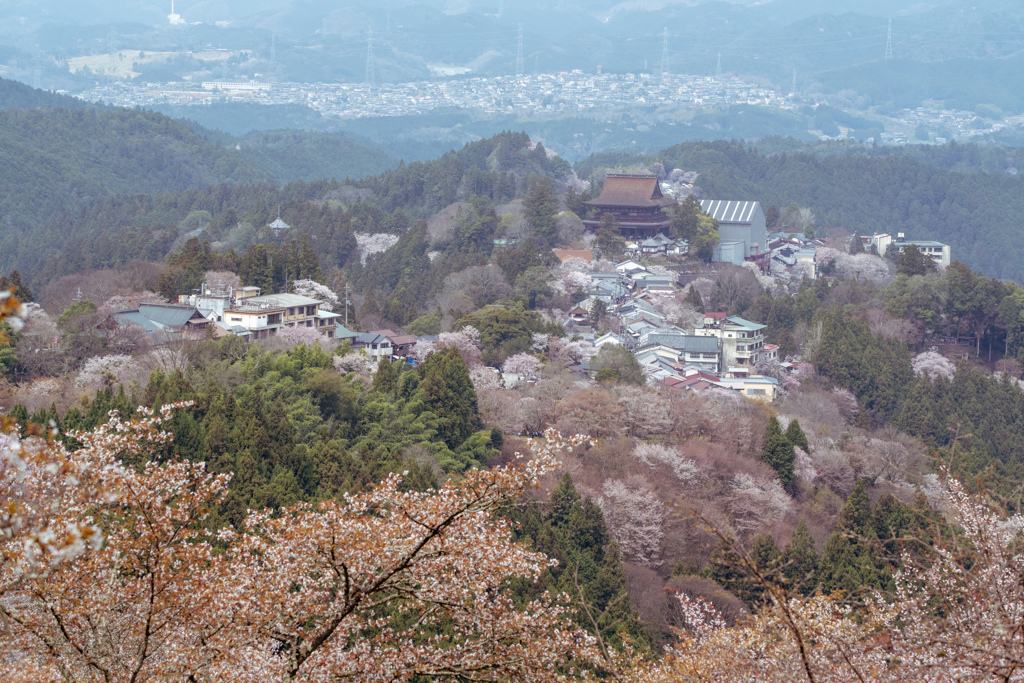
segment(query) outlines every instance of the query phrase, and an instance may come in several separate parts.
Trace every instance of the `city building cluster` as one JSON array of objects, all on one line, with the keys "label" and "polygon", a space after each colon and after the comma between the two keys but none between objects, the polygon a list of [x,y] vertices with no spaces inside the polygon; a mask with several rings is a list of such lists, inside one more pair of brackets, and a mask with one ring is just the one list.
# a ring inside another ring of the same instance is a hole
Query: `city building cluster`
[{"label": "city building cluster", "polygon": [[328,117],[353,118],[426,114],[436,109],[455,107],[487,114],[546,112],[554,114],[575,114],[627,107],[675,105],[694,106],[746,103],[774,107],[792,106],[786,97],[770,89],[750,84],[737,77],[721,78],[688,75],[612,74],[589,74],[575,70],[561,73],[396,83],[263,83],[255,81],[143,83],[124,81],[101,84],[78,95],[84,99],[125,107],[162,105],[204,105],[219,101],[237,101],[264,104],[304,104]]}]

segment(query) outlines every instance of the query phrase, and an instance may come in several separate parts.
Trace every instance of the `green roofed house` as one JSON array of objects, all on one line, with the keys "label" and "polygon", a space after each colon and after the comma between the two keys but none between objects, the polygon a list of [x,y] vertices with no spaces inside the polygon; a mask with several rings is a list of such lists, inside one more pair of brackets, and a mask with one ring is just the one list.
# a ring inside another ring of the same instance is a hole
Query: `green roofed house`
[{"label": "green roofed house", "polygon": [[694,329],[694,335],[700,336],[717,337],[722,343],[722,367],[726,368],[734,366],[752,366],[757,363],[764,348],[764,325],[745,320],[737,316],[726,316],[720,313],[709,313],[705,315],[704,327]]}]

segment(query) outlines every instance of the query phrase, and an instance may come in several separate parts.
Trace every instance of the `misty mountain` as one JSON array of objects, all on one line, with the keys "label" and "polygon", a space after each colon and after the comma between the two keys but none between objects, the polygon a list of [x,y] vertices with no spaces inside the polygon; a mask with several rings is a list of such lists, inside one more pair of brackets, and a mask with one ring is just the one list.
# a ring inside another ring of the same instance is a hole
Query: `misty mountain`
[{"label": "misty mountain", "polygon": [[32,89],[0,78],[0,161],[6,170],[0,177],[0,222],[25,230],[56,214],[72,215],[102,197],[113,195],[153,194],[201,189],[216,184],[247,184],[351,177],[356,178],[393,168],[395,162],[369,142],[350,135],[292,131],[262,132],[239,138],[203,128],[194,123],[177,121],[151,111],[85,107],[77,100]]}]

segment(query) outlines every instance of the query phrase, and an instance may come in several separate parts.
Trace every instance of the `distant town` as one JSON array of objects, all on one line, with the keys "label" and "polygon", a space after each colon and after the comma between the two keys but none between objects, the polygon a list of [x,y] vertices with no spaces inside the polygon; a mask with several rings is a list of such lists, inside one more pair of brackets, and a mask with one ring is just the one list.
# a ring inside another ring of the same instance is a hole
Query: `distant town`
[{"label": "distant town", "polygon": [[[739,77],[660,74],[590,74],[577,70],[567,72],[395,83],[266,83],[256,79],[231,81],[145,83],[126,81],[107,82],[77,94],[84,100],[125,107],[169,105],[186,106],[209,105],[218,102],[246,102],[268,105],[303,104],[329,118],[353,118],[421,115],[440,109],[458,108],[484,115],[591,115],[641,107],[665,107],[698,108],[744,104],[787,110],[812,104],[794,93],[784,94],[745,81]],[[951,140],[966,140],[998,131],[1022,121],[993,121],[979,118],[974,112],[923,107],[890,112],[880,119],[886,129],[878,143],[903,144],[926,142],[913,135],[918,126],[940,127],[948,135],[935,137],[930,141],[941,144]],[[823,139],[843,139],[849,131],[841,128],[838,136],[815,132]]]}]

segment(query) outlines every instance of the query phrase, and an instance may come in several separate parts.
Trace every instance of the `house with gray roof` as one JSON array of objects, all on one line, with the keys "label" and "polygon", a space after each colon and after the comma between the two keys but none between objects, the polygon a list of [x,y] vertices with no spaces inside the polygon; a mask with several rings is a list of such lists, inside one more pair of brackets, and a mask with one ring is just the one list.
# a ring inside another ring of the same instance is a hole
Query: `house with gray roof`
[{"label": "house with gray roof", "polygon": [[[212,322],[194,306],[154,303],[140,303],[138,308],[114,312],[107,320],[122,326],[135,325],[145,330],[152,343],[163,344],[189,333],[198,332],[207,328]],[[101,329],[105,323],[101,323]]]}]

